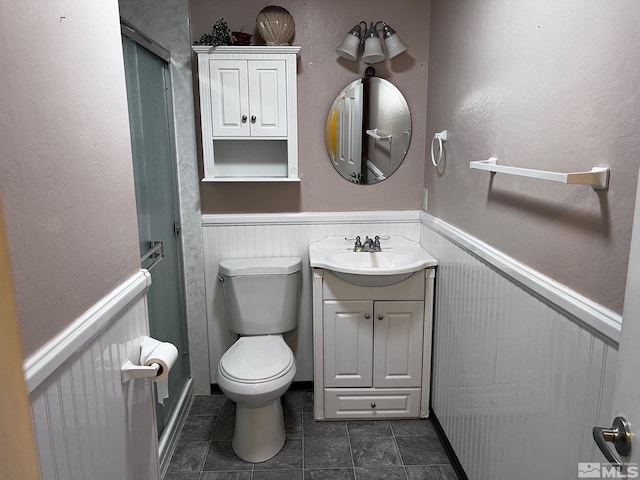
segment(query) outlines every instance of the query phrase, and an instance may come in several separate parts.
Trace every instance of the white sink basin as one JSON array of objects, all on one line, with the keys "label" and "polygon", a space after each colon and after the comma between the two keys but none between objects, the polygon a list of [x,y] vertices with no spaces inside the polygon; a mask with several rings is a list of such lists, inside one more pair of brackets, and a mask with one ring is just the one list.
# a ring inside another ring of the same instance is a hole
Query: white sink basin
[{"label": "white sink basin", "polygon": [[344,271],[344,269],[357,269],[359,274],[379,274],[381,269],[387,269],[402,268],[406,266],[415,264],[418,259],[416,255],[411,253],[397,253],[384,251],[380,252],[356,252],[350,251],[329,255],[325,258],[333,267],[332,269],[339,271]]},{"label": "white sink basin", "polygon": [[[382,285],[401,280],[420,270],[437,265],[437,261],[416,242],[411,241],[401,236],[391,236],[388,240],[380,239],[382,252],[353,252],[354,240],[347,240],[343,237],[327,237],[317,242],[310,244],[309,249],[310,263],[312,267],[328,269],[337,274],[347,274],[338,276],[353,283],[372,285]],[[384,278],[355,279],[354,275],[363,276],[388,277]]]}]

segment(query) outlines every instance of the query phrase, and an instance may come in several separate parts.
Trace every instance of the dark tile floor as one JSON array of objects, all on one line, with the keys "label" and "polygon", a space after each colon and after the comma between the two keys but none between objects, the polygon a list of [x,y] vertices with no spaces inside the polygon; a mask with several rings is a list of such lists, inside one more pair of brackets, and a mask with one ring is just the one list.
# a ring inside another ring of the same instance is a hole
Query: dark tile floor
[{"label": "dark tile floor", "polygon": [[208,396],[196,396],[193,403],[164,480],[350,480],[457,480],[457,477],[429,420],[354,421],[340,422],[314,422],[312,412],[312,397],[310,392],[290,391],[283,396],[283,406],[287,438],[283,449],[273,458],[265,462],[253,464],[239,459],[233,452],[231,444],[236,406],[219,393]]}]

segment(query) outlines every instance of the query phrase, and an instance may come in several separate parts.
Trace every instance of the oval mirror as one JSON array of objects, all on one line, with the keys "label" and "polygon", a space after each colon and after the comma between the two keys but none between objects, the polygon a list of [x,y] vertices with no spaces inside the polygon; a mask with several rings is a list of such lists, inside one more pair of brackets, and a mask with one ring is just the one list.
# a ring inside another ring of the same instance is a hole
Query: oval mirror
[{"label": "oval mirror", "polygon": [[379,77],[371,77],[354,80],[342,90],[333,103],[328,115],[326,126],[326,146],[329,157],[337,172],[348,181],[358,184],[374,184],[386,179],[399,167],[406,155],[411,140],[411,119],[408,105],[403,95],[391,82]]}]

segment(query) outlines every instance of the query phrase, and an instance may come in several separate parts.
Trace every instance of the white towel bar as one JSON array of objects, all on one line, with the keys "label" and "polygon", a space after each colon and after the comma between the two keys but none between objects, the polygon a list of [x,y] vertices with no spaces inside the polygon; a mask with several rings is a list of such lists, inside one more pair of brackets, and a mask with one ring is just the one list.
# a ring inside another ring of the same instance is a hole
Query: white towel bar
[{"label": "white towel bar", "polygon": [[485,170],[493,172],[541,179],[568,184],[585,185],[590,185],[595,188],[602,189],[608,188],[609,176],[609,167],[593,167],[589,172],[575,172],[565,173],[506,166],[497,165],[497,157],[492,157],[486,160],[470,162],[470,168],[473,169]]},{"label": "white towel bar", "polygon": [[393,135],[384,133],[375,128],[376,129],[370,129],[366,130],[366,134],[374,138],[375,140],[380,141],[385,141],[391,143],[392,141],[392,136]]}]

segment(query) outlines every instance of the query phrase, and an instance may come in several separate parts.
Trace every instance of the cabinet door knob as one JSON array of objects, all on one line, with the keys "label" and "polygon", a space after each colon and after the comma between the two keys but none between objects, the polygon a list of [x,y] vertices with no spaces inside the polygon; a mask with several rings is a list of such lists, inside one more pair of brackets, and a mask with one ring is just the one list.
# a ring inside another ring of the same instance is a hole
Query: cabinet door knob
[{"label": "cabinet door knob", "polygon": [[256,123],[257,117],[254,115],[252,115],[251,118],[251,123]]},{"label": "cabinet door knob", "polygon": [[242,123],[246,123],[247,121],[247,115],[243,115],[241,118]]},{"label": "cabinet door knob", "polygon": [[365,319],[370,319],[371,317],[371,315],[367,313],[367,314],[364,315]]},{"label": "cabinet door knob", "polygon": [[377,320],[383,320],[384,318],[385,317],[381,314],[379,314],[377,318],[379,319]]},{"label": "cabinet door knob", "polygon": [[371,402],[371,408],[376,408],[376,404],[375,402]]}]

